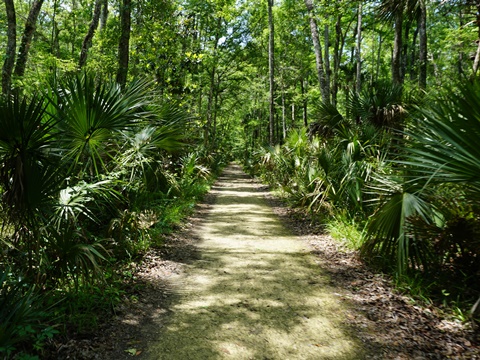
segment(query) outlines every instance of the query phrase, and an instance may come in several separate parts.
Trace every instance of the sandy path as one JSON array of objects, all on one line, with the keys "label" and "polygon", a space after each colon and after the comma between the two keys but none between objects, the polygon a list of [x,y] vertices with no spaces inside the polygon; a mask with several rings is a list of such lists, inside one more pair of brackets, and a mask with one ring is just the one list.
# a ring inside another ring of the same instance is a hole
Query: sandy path
[{"label": "sandy path", "polygon": [[158,324],[156,340],[147,353],[149,359],[334,359],[360,359],[364,357],[361,344],[346,324],[344,304],[339,302],[335,292],[328,284],[328,280],[316,263],[317,259],[309,253],[304,243],[289,232],[264,201],[262,192],[258,190],[258,186],[244,174],[238,166],[229,166],[212,190],[217,200],[200,226],[195,230],[201,241],[198,245],[201,258],[188,266],[184,274],[173,281],[174,291],[181,294],[177,302],[172,304],[170,317]]}]

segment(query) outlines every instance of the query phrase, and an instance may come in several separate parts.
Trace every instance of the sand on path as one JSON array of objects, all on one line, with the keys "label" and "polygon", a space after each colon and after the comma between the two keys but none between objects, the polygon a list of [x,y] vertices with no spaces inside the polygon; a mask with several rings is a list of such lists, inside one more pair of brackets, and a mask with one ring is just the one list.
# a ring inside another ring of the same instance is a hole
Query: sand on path
[{"label": "sand on path", "polygon": [[363,346],[348,325],[345,304],[335,295],[336,291],[318,265],[318,259],[310,253],[305,243],[286,229],[264,200],[264,195],[257,184],[236,165],[229,165],[212,189],[215,196],[215,201],[205,218],[194,230],[201,240],[198,244],[200,259],[193,261],[182,275],[173,281],[173,288],[180,296],[172,306],[167,320],[163,319],[155,330],[155,342],[151,344],[145,355],[150,359],[186,360],[217,359],[313,359],[364,359]]}]

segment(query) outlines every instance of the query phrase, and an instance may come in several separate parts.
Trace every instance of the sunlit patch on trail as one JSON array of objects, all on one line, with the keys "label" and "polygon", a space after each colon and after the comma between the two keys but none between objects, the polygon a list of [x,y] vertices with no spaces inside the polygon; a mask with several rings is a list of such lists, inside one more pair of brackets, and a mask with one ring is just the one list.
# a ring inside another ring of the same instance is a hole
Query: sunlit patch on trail
[{"label": "sunlit patch on trail", "polygon": [[362,345],[349,328],[345,316],[346,309],[330,287],[329,280],[322,272],[301,241],[288,232],[264,202],[261,192],[256,191],[256,185],[243,174],[238,167],[230,167],[214,188],[216,202],[206,218],[196,231],[202,240],[198,245],[202,258],[188,265],[185,275],[177,283],[175,288],[181,296],[178,302],[171,307],[172,314],[158,335],[158,342],[152,345],[149,353],[150,359],[348,359],[364,359]]}]

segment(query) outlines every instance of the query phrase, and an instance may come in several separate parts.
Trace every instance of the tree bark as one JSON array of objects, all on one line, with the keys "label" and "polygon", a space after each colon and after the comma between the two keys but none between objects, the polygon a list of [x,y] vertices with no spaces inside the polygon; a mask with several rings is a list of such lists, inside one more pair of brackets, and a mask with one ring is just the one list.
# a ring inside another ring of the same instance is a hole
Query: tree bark
[{"label": "tree bark", "polygon": [[108,0],[101,0],[102,6],[101,14],[100,19],[100,31],[103,31],[106,27],[106,25],[108,17]]},{"label": "tree bark", "polygon": [[307,8],[309,14],[310,26],[314,48],[316,60],[316,66],[322,100],[325,104],[330,102],[330,95],[329,85],[326,81],[323,61],[321,45],[320,46],[318,31],[314,13],[314,8],[312,0],[305,0],[305,4]]},{"label": "tree bark", "polygon": [[[215,124],[214,120],[216,117],[216,111],[217,111],[215,98],[218,92],[218,88],[215,80],[217,73],[217,54],[218,44],[221,37],[220,29],[222,22],[222,18],[218,16],[216,27],[213,50],[213,59],[212,68],[210,74],[210,84],[207,102],[206,123],[204,135],[204,141],[207,148],[209,145],[213,147],[215,140]],[[211,129],[213,124],[213,130]]]},{"label": "tree bark", "polygon": [[420,0],[420,6],[419,31],[419,87],[422,89],[426,89],[427,83],[427,41],[426,18],[427,17],[426,10],[426,4],[425,0]]},{"label": "tree bark", "polygon": [[341,56],[340,45],[342,44],[343,49],[343,35],[341,25],[341,20],[342,16],[338,14],[337,19],[335,26],[335,34],[336,32],[334,47],[334,55],[333,62],[334,60],[333,70],[332,93],[332,102],[335,106],[337,102],[338,85],[339,81],[340,60]]},{"label": "tree bark", "polygon": [[91,22],[88,29],[87,33],[83,41],[79,61],[79,67],[82,68],[85,64],[87,59],[88,51],[91,46],[93,37],[98,25],[100,17],[103,0],[96,0],[95,3]]},{"label": "tree bark", "polygon": [[14,74],[19,77],[21,77],[24,75],[28,58],[28,55],[31,44],[32,39],[36,28],[36,24],[41,8],[43,4],[44,0],[35,0],[31,8],[25,24],[25,27],[18,53],[17,61],[15,67]]},{"label": "tree bark", "polygon": [[331,90],[330,86],[331,82],[330,75],[331,75],[330,60],[330,54],[329,50],[330,39],[329,28],[328,24],[326,24],[324,30],[324,44],[325,48],[324,52],[325,78],[325,82],[328,87],[327,89],[328,93],[328,100],[330,103],[331,95]]},{"label": "tree bark", "polygon": [[306,94],[306,91],[303,78],[301,78],[300,81],[301,90],[302,98],[302,111],[303,109],[302,115],[303,123],[305,128],[309,127],[308,126],[308,119],[307,114],[308,114]]},{"label": "tree bark", "polygon": [[476,76],[476,74],[477,74],[480,62],[480,41],[478,41],[478,44],[476,54],[474,59],[473,68],[473,75]]},{"label": "tree bark", "polygon": [[5,59],[2,70],[2,93],[7,96],[10,94],[11,88],[11,78],[15,62],[16,48],[16,16],[14,2],[13,0],[5,0],[5,4],[7,19],[7,45],[6,50]]},{"label": "tree bark", "polygon": [[118,65],[117,76],[116,81],[123,87],[125,87],[127,78],[128,71],[129,57],[129,44],[131,28],[131,0],[123,0],[120,11],[121,21],[121,33],[119,41],[118,52]]},{"label": "tree bark", "polygon": [[403,85],[402,68],[402,63],[401,58],[403,41],[402,37],[403,17],[403,5],[399,5],[395,13],[395,32],[394,45],[392,57],[392,79],[394,84],[399,85]]},{"label": "tree bark", "polygon": [[269,84],[270,88],[269,97],[269,142],[272,147],[274,144],[274,135],[275,117],[274,94],[274,32],[273,9],[273,0],[267,0],[268,4],[268,12],[269,34],[269,44],[268,48],[269,58]]},{"label": "tree bark", "polygon": [[357,30],[356,53],[356,93],[359,94],[361,90],[361,54],[361,49],[362,27],[362,3],[363,2],[359,1],[357,19]]}]

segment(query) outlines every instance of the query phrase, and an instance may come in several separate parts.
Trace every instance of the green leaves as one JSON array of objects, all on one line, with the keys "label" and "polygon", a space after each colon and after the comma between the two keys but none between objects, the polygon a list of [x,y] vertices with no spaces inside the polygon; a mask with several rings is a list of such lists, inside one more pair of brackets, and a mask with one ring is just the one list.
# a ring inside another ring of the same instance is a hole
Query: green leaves
[{"label": "green leaves", "polygon": [[467,195],[470,199],[480,199],[480,152],[477,141],[480,137],[480,85],[476,82],[460,84],[458,90],[450,89],[448,95],[440,95],[427,106],[417,109],[419,116],[403,135],[406,140],[402,146],[398,147],[394,156],[396,164],[402,166],[402,172],[395,181],[392,177],[377,177],[377,183],[371,190],[379,195],[380,205],[370,222],[368,229],[368,240],[362,249],[364,256],[371,257],[376,254],[387,259],[396,260],[398,273],[403,273],[409,268],[421,266],[427,268],[432,254],[431,239],[426,240],[418,235],[418,226],[431,224],[440,216],[439,212],[446,210],[441,206],[435,206],[439,199],[438,189],[448,183],[463,184],[462,190],[457,196]]},{"label": "green leaves", "polygon": [[0,182],[4,191],[3,200],[7,206],[12,217],[24,217],[28,211],[32,211],[44,201],[50,187],[46,185],[43,189],[39,189],[38,185],[54,181],[51,176],[50,168],[56,159],[52,155],[55,151],[55,138],[52,131],[56,125],[56,120],[46,113],[46,101],[40,96],[35,95],[31,98],[16,96],[6,100],[0,104],[0,161],[2,165],[0,172]]},{"label": "green leaves", "polygon": [[407,225],[410,218],[415,217],[420,217],[425,223],[430,223],[433,218],[433,212],[430,204],[419,196],[420,192],[413,189],[403,189],[402,184],[391,180],[383,179],[378,179],[379,184],[377,185],[381,192],[387,195],[382,198],[380,204],[368,225],[367,230],[367,237],[368,239],[362,247],[362,255],[370,258],[374,258],[376,254],[380,255],[387,263],[396,264],[397,272],[402,273],[411,266],[428,265],[422,255],[428,253],[428,248],[421,249],[424,244],[417,244],[412,236],[408,231]]},{"label": "green leaves", "polygon": [[89,169],[98,175],[105,166],[105,160],[112,156],[111,150],[116,148],[115,140],[119,138],[121,132],[154,115],[147,109],[152,101],[152,96],[149,92],[149,82],[140,81],[129,84],[123,92],[119,85],[112,81],[102,81],[97,83],[93,75],[86,73],[82,75],[75,75],[65,81],[60,83],[58,88],[54,90],[55,98],[57,102],[57,117],[59,121],[59,128],[61,136],[61,145],[65,150],[64,155],[72,161],[72,167],[83,165],[84,169]]},{"label": "green leaves", "polygon": [[452,89],[449,94],[439,96],[431,106],[419,110],[422,117],[417,120],[413,131],[408,131],[406,135],[410,138],[406,149],[407,157],[402,163],[412,168],[415,177],[436,184],[440,184],[445,182],[460,183],[467,185],[472,195],[476,197],[480,194],[480,149],[477,142],[480,137],[480,86],[478,82],[470,83],[466,82],[460,85],[458,92]]}]

